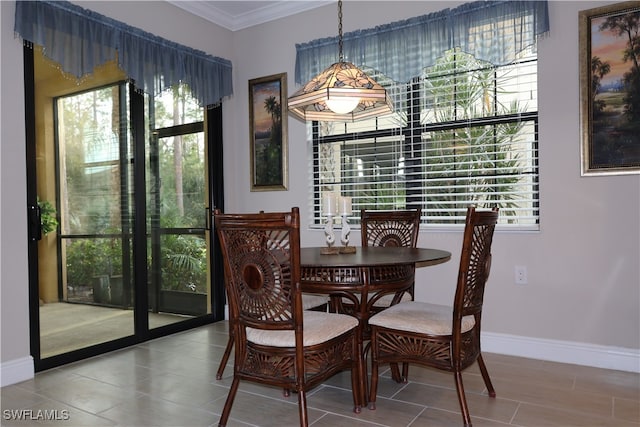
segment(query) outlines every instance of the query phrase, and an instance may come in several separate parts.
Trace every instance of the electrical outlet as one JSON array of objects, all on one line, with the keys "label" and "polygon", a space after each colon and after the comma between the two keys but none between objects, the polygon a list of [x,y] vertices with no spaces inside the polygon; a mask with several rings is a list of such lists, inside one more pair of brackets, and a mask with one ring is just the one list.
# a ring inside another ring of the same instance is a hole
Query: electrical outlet
[{"label": "electrical outlet", "polygon": [[514,270],[515,274],[515,283],[523,285],[528,283],[527,273],[527,269],[526,266],[515,266]]}]

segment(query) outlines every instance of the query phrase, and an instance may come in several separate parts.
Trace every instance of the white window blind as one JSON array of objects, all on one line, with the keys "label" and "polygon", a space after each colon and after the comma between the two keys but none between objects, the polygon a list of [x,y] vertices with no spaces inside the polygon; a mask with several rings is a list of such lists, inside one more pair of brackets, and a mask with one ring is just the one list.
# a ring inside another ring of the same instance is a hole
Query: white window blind
[{"label": "white window blind", "polygon": [[422,208],[422,223],[428,227],[463,226],[467,206],[500,207],[499,229],[537,230],[539,221],[538,167],[537,58],[535,46],[529,46],[510,64],[497,66],[481,61],[457,49],[442,53],[440,59],[408,84],[396,83],[372,70],[365,70],[387,89],[394,102],[395,110],[392,115],[351,123],[314,122],[312,127],[311,204],[316,226],[322,224],[322,197],[327,191],[353,197],[353,222],[357,223],[360,209],[401,209]]}]

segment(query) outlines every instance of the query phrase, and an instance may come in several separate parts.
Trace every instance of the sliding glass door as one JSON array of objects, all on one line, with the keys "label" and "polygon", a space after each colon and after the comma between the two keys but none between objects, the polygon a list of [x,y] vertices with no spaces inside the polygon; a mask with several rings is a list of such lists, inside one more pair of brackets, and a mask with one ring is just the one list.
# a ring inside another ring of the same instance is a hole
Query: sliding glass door
[{"label": "sliding glass door", "polygon": [[176,316],[198,316],[210,312],[210,287],[208,277],[209,246],[206,237],[207,212],[204,208],[207,204],[207,153],[205,141],[203,110],[195,104],[184,87],[177,87],[156,99],[151,110],[153,129],[148,148],[147,218],[150,262],[149,267],[149,326],[152,328],[181,318]]},{"label": "sliding glass door", "polygon": [[213,301],[211,293],[222,294],[211,287],[213,250],[212,235],[206,226],[212,200],[213,175],[208,160],[212,145],[205,132],[205,110],[194,102],[187,87],[177,87],[153,99],[134,90],[114,64],[109,64],[79,84],[61,73],[37,52],[34,59],[34,150],[27,150],[37,202],[31,215],[32,243],[37,250],[30,251],[30,286],[39,303],[31,305],[32,354],[39,370],[222,318],[221,301]]},{"label": "sliding glass door", "polygon": [[134,324],[131,309],[135,294],[131,272],[133,255],[132,228],[135,191],[131,181],[133,164],[132,141],[128,132],[128,92],[126,83],[121,82],[63,96],[53,99],[55,171],[55,198],[58,209],[59,227],[53,237],[56,238],[56,250],[42,255],[56,260],[58,280],[51,274],[41,275],[42,306],[40,310],[41,346],[41,358],[71,351],[134,334]]}]

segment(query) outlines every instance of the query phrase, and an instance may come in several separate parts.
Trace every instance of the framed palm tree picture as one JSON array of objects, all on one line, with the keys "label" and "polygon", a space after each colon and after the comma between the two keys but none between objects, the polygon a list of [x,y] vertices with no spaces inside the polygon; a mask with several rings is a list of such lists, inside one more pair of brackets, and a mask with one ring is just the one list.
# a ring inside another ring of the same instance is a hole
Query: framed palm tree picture
[{"label": "framed palm tree picture", "polygon": [[282,73],[254,79],[248,81],[250,130],[251,191],[275,191],[288,190],[288,159],[286,103],[287,89],[287,73]]},{"label": "framed palm tree picture", "polygon": [[580,65],[581,131],[581,175],[614,175],[640,173],[640,1],[630,1],[587,10],[580,11],[579,16]]}]

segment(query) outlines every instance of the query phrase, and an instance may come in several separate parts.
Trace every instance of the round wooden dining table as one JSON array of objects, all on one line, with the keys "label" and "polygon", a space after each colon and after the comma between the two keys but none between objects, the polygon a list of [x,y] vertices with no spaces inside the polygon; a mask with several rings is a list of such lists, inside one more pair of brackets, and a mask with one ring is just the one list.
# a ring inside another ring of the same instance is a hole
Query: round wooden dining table
[{"label": "round wooden dining table", "polygon": [[360,353],[362,357],[361,390],[363,401],[366,401],[366,354],[363,342],[368,339],[369,331],[368,319],[373,313],[376,302],[387,295],[393,295],[392,304],[398,303],[402,298],[403,293],[412,287],[415,277],[415,268],[435,265],[447,262],[451,257],[451,253],[444,250],[425,248],[387,247],[356,247],[354,253],[323,254],[319,246],[309,248],[301,248],[300,254],[301,274],[301,288],[303,292],[326,294],[331,296],[332,310],[351,314],[359,320],[358,342]]}]

